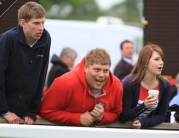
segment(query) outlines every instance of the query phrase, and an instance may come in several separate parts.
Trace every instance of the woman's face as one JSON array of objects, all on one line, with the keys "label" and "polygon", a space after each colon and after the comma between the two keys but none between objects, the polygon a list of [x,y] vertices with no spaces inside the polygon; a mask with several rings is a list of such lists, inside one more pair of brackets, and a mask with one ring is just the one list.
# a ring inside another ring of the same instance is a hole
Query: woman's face
[{"label": "woman's face", "polygon": [[147,66],[146,72],[147,72],[153,75],[161,75],[161,74],[163,67],[164,63],[162,58],[161,57],[158,52],[154,51],[152,54],[152,55]]}]

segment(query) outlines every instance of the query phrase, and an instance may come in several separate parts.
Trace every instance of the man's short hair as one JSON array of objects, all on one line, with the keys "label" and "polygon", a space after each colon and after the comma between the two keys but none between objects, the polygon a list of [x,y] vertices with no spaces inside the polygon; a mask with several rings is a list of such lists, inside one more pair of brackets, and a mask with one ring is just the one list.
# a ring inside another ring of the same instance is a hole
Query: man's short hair
[{"label": "man's short hair", "polygon": [[39,4],[35,2],[31,2],[33,1],[29,2],[28,2],[21,6],[18,11],[18,20],[23,19],[27,22],[31,19],[34,18],[41,18],[45,17],[46,13],[45,14],[45,9]]},{"label": "man's short hair", "polygon": [[132,42],[128,40],[125,40],[121,42],[120,46],[120,50],[124,49],[123,48],[123,44],[125,43],[129,43],[134,44]]},{"label": "man's short hair", "polygon": [[67,55],[72,58],[73,58],[73,59],[77,57],[77,52],[71,48],[70,47],[67,47],[63,48],[60,54],[60,57],[62,57],[66,55]]},{"label": "man's short hair", "polygon": [[86,54],[85,63],[87,66],[95,64],[107,65],[111,66],[111,61],[109,53],[104,49],[102,48],[95,48],[97,49],[93,49]]}]

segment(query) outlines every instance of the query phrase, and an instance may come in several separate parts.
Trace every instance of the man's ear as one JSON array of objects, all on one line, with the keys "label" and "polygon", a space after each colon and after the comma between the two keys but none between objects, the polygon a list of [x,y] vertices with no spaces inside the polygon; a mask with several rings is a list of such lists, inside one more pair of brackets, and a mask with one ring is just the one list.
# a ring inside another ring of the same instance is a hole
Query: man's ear
[{"label": "man's ear", "polygon": [[88,67],[85,63],[84,70],[85,74],[88,70]]},{"label": "man's ear", "polygon": [[19,21],[19,25],[22,27],[24,27],[26,23],[24,19],[20,19]]}]

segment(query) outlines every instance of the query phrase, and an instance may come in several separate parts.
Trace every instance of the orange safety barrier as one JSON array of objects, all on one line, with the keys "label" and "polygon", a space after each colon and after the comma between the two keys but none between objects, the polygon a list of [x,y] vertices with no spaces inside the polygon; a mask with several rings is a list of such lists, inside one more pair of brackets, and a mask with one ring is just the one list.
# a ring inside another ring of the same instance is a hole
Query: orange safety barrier
[{"label": "orange safety barrier", "polygon": [[168,79],[168,80],[172,86],[175,86],[176,84],[176,79],[175,78],[171,78],[173,77],[169,75],[163,75],[164,78]]}]

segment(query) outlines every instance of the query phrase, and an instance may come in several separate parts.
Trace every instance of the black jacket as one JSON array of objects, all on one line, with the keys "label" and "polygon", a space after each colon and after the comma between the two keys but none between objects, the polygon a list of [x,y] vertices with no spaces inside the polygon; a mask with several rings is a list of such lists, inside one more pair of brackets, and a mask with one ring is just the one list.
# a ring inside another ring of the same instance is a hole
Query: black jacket
[{"label": "black jacket", "polygon": [[62,75],[67,72],[69,72],[69,70],[67,66],[65,66],[67,65],[63,63],[59,58],[59,57],[54,54],[52,57],[51,62],[53,64],[52,67],[49,72],[47,82],[47,87],[49,88],[53,82],[56,77],[60,77]]},{"label": "black jacket", "polygon": [[123,59],[121,59],[116,66],[114,70],[114,74],[117,78],[121,80],[125,78],[124,77],[128,75],[129,73],[130,75],[131,70],[132,72],[133,66],[132,65],[128,63]]},{"label": "black jacket", "polygon": [[20,117],[27,116],[31,117],[35,122],[36,118],[36,115],[39,111],[41,102],[42,90],[44,86],[44,81],[45,81],[48,64],[51,39],[49,33],[44,29],[42,36],[32,48],[27,44],[22,28],[18,26],[0,35],[0,115],[8,112],[9,111],[13,112]]}]

